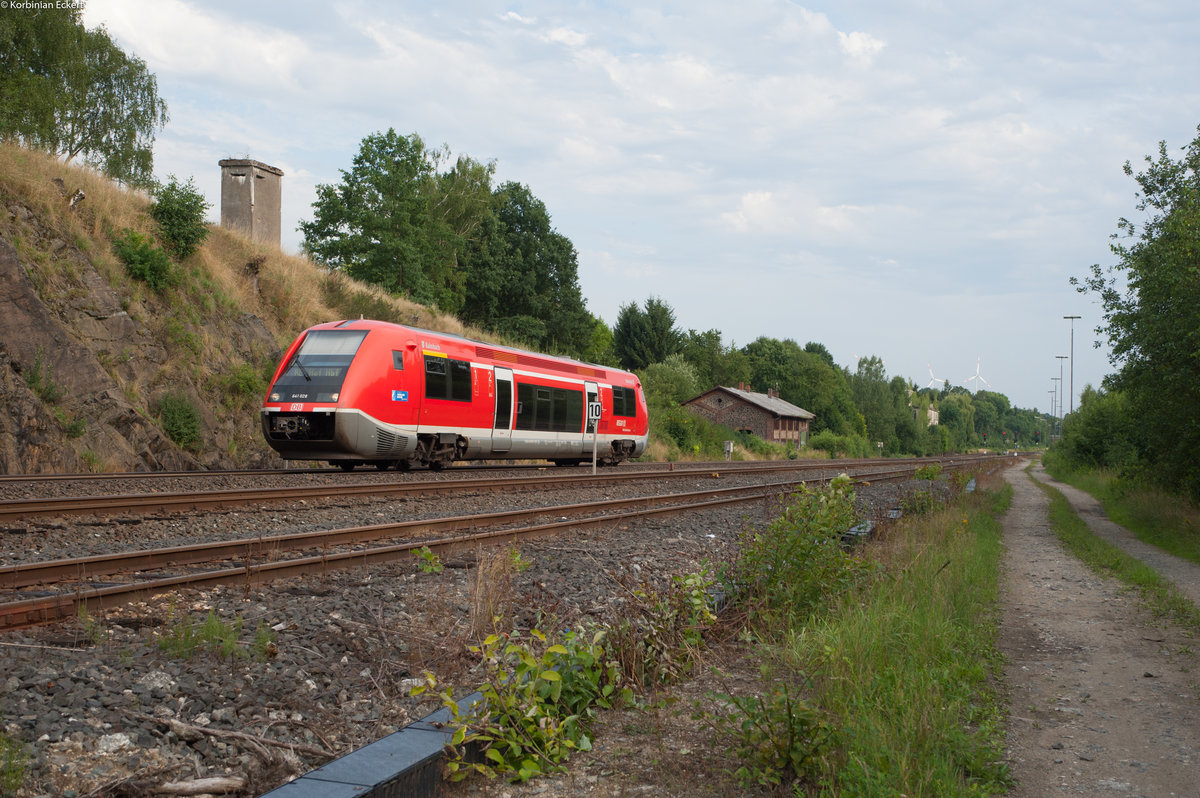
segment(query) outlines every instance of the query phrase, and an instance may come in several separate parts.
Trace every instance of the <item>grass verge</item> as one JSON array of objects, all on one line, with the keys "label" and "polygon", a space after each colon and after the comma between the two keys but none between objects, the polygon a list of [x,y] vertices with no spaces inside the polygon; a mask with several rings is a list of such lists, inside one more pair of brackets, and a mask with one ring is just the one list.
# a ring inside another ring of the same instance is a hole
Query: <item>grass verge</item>
[{"label": "grass verge", "polygon": [[950,507],[903,521],[863,554],[881,566],[877,572],[829,602],[760,637],[768,651],[769,681],[802,686],[805,704],[830,718],[837,738],[818,778],[791,785],[795,794],[839,796],[975,796],[1004,794],[1011,782],[1004,758],[1005,708],[1000,688],[1002,657],[997,649],[999,572],[1002,553],[1000,516],[1011,501],[1011,487],[1002,485],[968,496]]}]

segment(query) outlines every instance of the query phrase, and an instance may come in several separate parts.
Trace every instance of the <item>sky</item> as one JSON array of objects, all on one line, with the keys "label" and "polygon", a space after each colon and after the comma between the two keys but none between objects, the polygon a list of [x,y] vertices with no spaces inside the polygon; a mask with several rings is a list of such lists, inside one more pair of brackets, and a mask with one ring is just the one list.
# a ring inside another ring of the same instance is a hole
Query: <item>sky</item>
[{"label": "sky", "polygon": [[589,310],[612,326],[621,306],[658,296],[672,307],[681,330],[720,330],[725,343],[741,346],[761,336],[824,344],[842,367],[873,354],[887,370],[924,388],[935,377],[974,389],[976,373],[1018,407],[1050,412],[1060,374],[1059,407],[1077,407],[1080,392],[1113,371],[1096,296],[1078,293],[1068,280],[1116,262],[1109,249],[1120,218],[1138,219],[1135,182],[1122,169],[1128,160],[1136,171],[1163,141],[1176,159],[1200,126],[1200,16],[1191,0],[1134,3],[1094,0],[784,2],[780,0],[621,2],[527,0],[369,3],[355,0],[86,0],[85,25],[101,25],[154,73],[171,118],[155,142],[155,174],[195,180],[219,219],[221,158],[251,158],[283,169],[282,247],[298,253],[318,184],[338,184],[367,135],[392,129],[496,166],[495,181],[526,184],[578,252],[579,280]]}]

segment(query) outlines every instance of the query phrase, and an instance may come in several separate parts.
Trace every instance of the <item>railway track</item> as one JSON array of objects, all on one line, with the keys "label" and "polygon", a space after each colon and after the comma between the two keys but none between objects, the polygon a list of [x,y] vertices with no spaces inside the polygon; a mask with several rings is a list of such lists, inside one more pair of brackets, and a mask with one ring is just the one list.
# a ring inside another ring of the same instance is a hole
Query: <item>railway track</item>
[{"label": "railway track", "polygon": [[[10,594],[0,606],[0,631],[76,618],[83,609],[92,612],[175,590],[234,583],[252,585],[279,579],[335,570],[365,567],[404,558],[425,547],[441,556],[461,549],[564,531],[625,522],[660,515],[702,511],[745,502],[777,500],[779,496],[817,478],[777,481],[751,486],[723,487],[657,496],[645,496],[430,519],[161,548],[28,563],[0,568],[0,589]],[[916,467],[868,471],[857,476],[858,480],[884,481],[910,478]],[[163,574],[164,569],[216,564],[225,563],[224,567]],[[48,586],[55,588],[30,597],[18,592]],[[130,575],[124,584],[102,582],[118,575]],[[555,521],[532,523],[551,515]],[[284,557],[285,552],[301,552],[300,556]]]},{"label": "railway track", "polygon": [[[666,468],[576,473],[538,467],[534,476],[480,478],[476,476],[455,479],[354,482],[339,482],[302,486],[178,492],[162,492],[17,499],[0,502],[0,524],[36,517],[87,514],[178,512],[346,497],[417,497],[466,491],[500,491],[544,488],[549,484],[559,487],[574,487],[649,479],[670,479],[706,476],[715,473],[760,474],[845,468],[850,472],[884,463],[891,467],[897,466],[897,460],[820,461],[720,464]],[[934,461],[951,468],[973,460],[956,458],[942,460],[898,461],[924,465]]]}]

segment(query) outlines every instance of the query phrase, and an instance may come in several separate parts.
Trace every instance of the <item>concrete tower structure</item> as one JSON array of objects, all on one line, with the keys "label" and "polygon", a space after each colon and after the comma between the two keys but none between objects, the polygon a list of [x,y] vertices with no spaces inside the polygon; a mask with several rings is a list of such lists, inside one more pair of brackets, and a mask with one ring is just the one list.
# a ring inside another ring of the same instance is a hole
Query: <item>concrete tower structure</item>
[{"label": "concrete tower structure", "polygon": [[281,184],[282,170],[257,161],[246,159],[226,159],[218,162],[222,170],[221,193],[221,226],[242,233],[255,240],[280,246],[281,240]]}]

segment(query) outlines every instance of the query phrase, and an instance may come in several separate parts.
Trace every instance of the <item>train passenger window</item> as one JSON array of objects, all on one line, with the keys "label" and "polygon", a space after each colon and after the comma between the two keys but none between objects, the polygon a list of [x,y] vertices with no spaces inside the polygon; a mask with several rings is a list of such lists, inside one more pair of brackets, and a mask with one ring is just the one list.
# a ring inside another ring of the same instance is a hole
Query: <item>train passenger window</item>
[{"label": "train passenger window", "polygon": [[472,397],[472,376],[469,362],[425,355],[426,382],[424,395],[428,398],[444,399],[470,402]]},{"label": "train passenger window", "polygon": [[535,429],[534,422],[535,417],[534,404],[534,391],[533,386],[525,383],[517,382],[517,389],[518,402],[515,429],[530,430]]},{"label": "train passenger window", "polygon": [[394,370],[404,370],[404,365],[403,352],[394,350],[392,351],[393,365]]},{"label": "train passenger window", "polygon": [[472,398],[472,375],[470,363],[466,361],[449,360],[451,381],[451,393],[449,398],[456,401],[470,402]]}]

